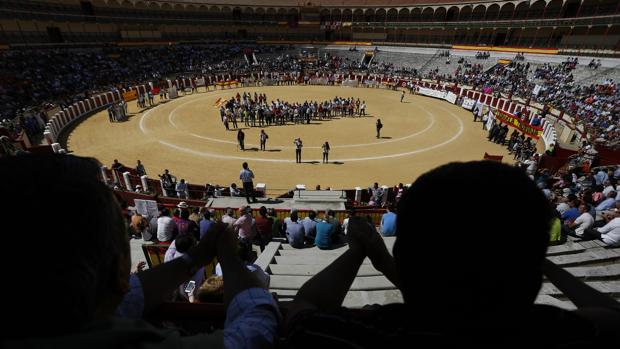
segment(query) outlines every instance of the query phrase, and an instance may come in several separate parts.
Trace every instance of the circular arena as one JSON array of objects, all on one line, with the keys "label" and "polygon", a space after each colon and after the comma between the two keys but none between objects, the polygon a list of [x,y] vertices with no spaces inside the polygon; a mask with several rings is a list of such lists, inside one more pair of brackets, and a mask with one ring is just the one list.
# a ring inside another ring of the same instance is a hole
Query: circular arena
[{"label": "circular arena", "polygon": [[[106,111],[97,113],[79,124],[68,136],[67,149],[78,155],[94,157],[109,165],[116,159],[129,166],[139,158],[145,165],[147,172],[153,176],[167,168],[178,178],[196,184],[212,183],[229,184],[236,181],[242,162],[248,162],[255,173],[258,182],[266,183],[271,192],[285,192],[302,183],[311,189],[317,185],[339,189],[368,186],[374,182],[387,183],[407,183],[429,169],[451,161],[464,161],[481,159],[485,152],[507,156],[506,148],[488,142],[480,123],[472,123],[472,113],[436,99],[409,94],[400,102],[401,92],[388,89],[310,86],[301,85],[217,90],[200,88],[195,93],[142,110],[133,103],[129,106],[130,115],[127,122],[110,123]],[[245,134],[245,151],[240,150],[237,139],[237,129],[226,130],[221,120],[218,101],[229,99],[245,92],[266,94],[268,99],[297,102],[330,100],[337,96],[363,100],[367,106],[365,116],[337,116],[300,124],[291,123],[261,127],[245,126],[241,120],[237,122]],[[301,165],[296,163],[294,139],[300,137],[303,142]],[[322,163],[322,145],[326,140],[331,146],[328,165]],[[265,151],[259,150],[259,135],[262,128],[269,136]],[[384,124],[380,139],[376,138],[376,119]]]}]

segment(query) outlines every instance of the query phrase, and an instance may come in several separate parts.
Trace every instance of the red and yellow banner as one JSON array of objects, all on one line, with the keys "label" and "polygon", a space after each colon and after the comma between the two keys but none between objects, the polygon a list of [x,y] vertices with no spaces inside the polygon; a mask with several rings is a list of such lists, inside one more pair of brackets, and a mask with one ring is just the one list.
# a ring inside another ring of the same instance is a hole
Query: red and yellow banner
[{"label": "red and yellow banner", "polygon": [[130,90],[128,91],[123,93],[122,95],[123,99],[127,102],[137,99],[137,91],[135,90]]},{"label": "red and yellow banner", "polygon": [[495,110],[495,117],[502,122],[506,124],[519,130],[528,136],[532,137],[534,139],[539,139],[542,133],[542,128],[535,126],[530,125],[514,115],[513,115],[501,110]]},{"label": "red and yellow banner", "polygon": [[519,53],[548,54],[555,55],[559,53],[559,49],[555,48],[534,48],[518,47],[496,46],[487,46],[465,45],[453,45],[451,49],[465,50],[488,51],[508,52]]}]

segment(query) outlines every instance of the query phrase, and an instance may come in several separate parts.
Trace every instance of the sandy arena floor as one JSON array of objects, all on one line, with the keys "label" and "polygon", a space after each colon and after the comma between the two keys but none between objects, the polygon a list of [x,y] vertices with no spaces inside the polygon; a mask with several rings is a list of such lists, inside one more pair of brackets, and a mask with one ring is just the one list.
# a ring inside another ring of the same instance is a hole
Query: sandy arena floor
[{"label": "sandy arena floor", "polygon": [[[95,157],[108,166],[116,159],[128,166],[134,166],[138,158],[142,161],[150,177],[154,177],[166,168],[174,175],[195,184],[214,183],[225,185],[239,181],[238,177],[242,162],[247,161],[256,176],[255,183],[264,182],[271,193],[293,188],[297,184],[304,184],[310,189],[319,184],[323,187],[341,188],[366,187],[375,181],[389,186],[402,182],[412,182],[419,175],[439,165],[450,162],[482,159],[484,153],[505,155],[504,162],[513,162],[505,148],[487,141],[481,123],[473,123],[471,113],[446,102],[426,97],[406,95],[404,103],[400,103],[400,92],[381,89],[311,86],[287,86],[234,89],[203,92],[185,96],[140,112],[136,109],[136,101],[129,102],[130,119],[126,122],[110,123],[105,110],[81,122],[68,137],[68,149],[78,155]],[[228,98],[243,91],[265,93],[269,101],[277,99],[292,102],[310,100],[322,101],[336,96],[359,98],[367,103],[367,117],[341,118],[328,121],[314,121],[309,125],[272,126],[264,128],[269,136],[266,151],[258,151],[260,127],[244,129],[245,134],[246,152],[238,150],[235,130],[226,131],[220,120],[219,111],[214,103],[220,98]],[[303,140],[302,164],[296,164],[293,141],[298,136]],[[322,145],[327,140],[331,145],[330,164],[322,164]],[[379,117],[384,125],[381,139],[375,138],[375,122]]]}]

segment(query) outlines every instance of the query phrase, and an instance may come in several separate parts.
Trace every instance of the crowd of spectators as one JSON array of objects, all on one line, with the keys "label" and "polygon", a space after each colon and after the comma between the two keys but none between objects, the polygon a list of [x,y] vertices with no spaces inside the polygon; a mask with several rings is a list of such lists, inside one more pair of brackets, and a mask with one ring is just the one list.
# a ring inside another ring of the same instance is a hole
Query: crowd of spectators
[{"label": "crowd of spectators", "polygon": [[[346,75],[358,72],[413,79],[423,78],[472,86],[484,92],[536,102],[546,106],[540,113],[543,118],[550,106],[564,111],[573,118],[576,125],[581,125],[592,141],[612,148],[619,146],[620,134],[618,102],[620,95],[613,80],[607,79],[599,83],[583,86],[576,83],[572,73],[579,63],[578,59],[570,57],[560,64],[530,65],[521,53],[509,64],[498,64],[485,71],[482,64],[473,63],[461,58],[453,74],[445,74],[436,68],[425,73],[418,71],[419,67],[411,67],[404,62],[400,65],[375,59],[368,67],[361,67],[358,61],[336,54],[307,52],[300,54],[285,46],[242,47],[233,45],[211,46],[174,45],[162,47],[136,48],[109,48],[74,51],[62,50],[11,50],[0,53],[0,101],[4,107],[0,112],[4,127],[17,132],[23,129],[30,135],[40,134],[47,120],[43,112],[55,105],[65,107],[76,101],[98,92],[124,88],[149,81],[158,83],[164,78],[194,77],[203,74],[230,74],[264,76],[276,72],[276,79],[291,82],[308,82],[309,76],[327,76],[332,83],[335,75]],[[249,64],[240,52],[249,49],[256,51],[258,59]],[[480,59],[488,59],[488,52],[480,52],[475,56]],[[595,61],[589,67],[598,67],[599,62]]]}]

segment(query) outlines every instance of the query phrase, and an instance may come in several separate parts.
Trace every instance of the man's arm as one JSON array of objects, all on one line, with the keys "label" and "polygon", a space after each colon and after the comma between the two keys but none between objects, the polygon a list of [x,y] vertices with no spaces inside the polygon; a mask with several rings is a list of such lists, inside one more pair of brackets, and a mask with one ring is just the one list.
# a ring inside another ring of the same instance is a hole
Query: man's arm
[{"label": "man's arm", "polygon": [[[322,310],[332,310],[340,307],[351,285],[357,274],[358,270],[366,256],[362,247],[358,245],[350,245],[348,250],[328,266],[305,283],[297,293],[293,302],[298,305],[302,304]],[[329,286],[329,293],[324,292]]]},{"label": "man's arm", "polygon": [[144,295],[144,315],[153,310],[163,302],[169,299],[173,291],[181,284],[192,277],[195,273],[196,269],[209,263],[215,256],[215,247],[216,237],[223,228],[222,225],[214,224],[197,246],[190,250],[186,257],[178,258],[174,260],[160,265],[156,267],[136,274],[141,283]]},{"label": "man's arm", "polygon": [[381,235],[377,231],[374,225],[365,220],[360,217],[352,217],[353,219],[349,221],[348,234],[349,242],[357,242],[363,246],[374,267],[388,278],[388,280],[398,287],[400,283],[394,258],[390,254]]}]

